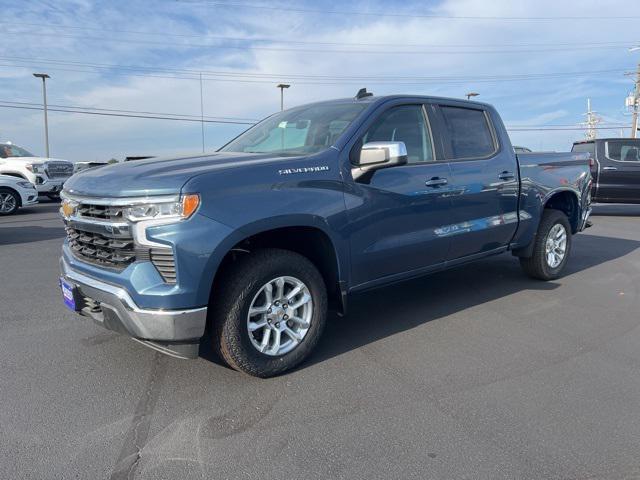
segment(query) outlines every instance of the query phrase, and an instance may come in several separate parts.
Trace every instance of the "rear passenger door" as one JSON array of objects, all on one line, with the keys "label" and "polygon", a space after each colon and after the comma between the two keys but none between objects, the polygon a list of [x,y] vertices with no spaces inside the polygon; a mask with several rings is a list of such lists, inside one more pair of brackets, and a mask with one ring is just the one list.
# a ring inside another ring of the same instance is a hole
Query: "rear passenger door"
[{"label": "rear passenger door", "polygon": [[612,203],[640,203],[640,140],[634,139],[612,139],[602,142],[602,148],[603,152],[599,152],[599,169],[597,198]]},{"label": "rear passenger door", "polygon": [[447,259],[451,261],[488,252],[509,244],[517,227],[518,216],[519,172],[514,152],[507,146],[500,146],[491,111],[466,104],[441,104],[438,108],[438,123],[446,157],[450,164],[451,223],[446,227],[451,243]]}]

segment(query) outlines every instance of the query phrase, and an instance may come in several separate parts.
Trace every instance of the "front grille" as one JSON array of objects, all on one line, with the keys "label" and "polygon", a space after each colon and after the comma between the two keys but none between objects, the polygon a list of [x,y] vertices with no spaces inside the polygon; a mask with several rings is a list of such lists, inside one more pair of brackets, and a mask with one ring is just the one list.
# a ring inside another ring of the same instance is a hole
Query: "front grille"
[{"label": "front grille", "polygon": [[75,214],[70,220],[66,221],[66,229],[69,246],[73,254],[81,260],[99,266],[114,269],[120,271],[136,261],[149,262],[153,264],[164,281],[170,284],[176,284],[176,266],[172,248],[143,248],[135,243],[131,227],[126,220],[124,213],[125,206],[113,206],[81,202],[76,206]]},{"label": "front grille", "polygon": [[77,215],[81,217],[113,221],[123,221],[123,207],[114,207],[102,205],[80,204],[77,209]]},{"label": "front grille", "polygon": [[46,166],[45,172],[49,178],[62,178],[71,176],[73,173],[73,165],[69,163],[65,162],[60,162],[56,163],[52,162],[48,162]]},{"label": "front grille", "polygon": [[93,264],[122,270],[135,261],[136,255],[133,238],[112,238],[98,233],[86,231],[68,226],[66,228],[69,245],[73,253],[81,259]]},{"label": "front grille", "polygon": [[176,283],[176,273],[175,262],[172,249],[165,249],[155,248],[150,250],[150,257],[151,261],[165,281],[167,283]]}]

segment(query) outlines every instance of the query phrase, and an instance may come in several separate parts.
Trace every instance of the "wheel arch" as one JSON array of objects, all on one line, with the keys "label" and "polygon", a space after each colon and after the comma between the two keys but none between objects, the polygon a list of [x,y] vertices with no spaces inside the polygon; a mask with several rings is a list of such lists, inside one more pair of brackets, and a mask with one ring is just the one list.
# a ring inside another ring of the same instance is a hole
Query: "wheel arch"
[{"label": "wheel arch", "polygon": [[23,179],[27,181],[30,181],[26,176],[19,172],[0,172],[1,175],[4,175],[19,178]]},{"label": "wheel arch", "polygon": [[327,290],[330,308],[335,310],[342,314],[346,313],[346,288],[344,258],[340,255],[337,243],[324,225],[315,219],[307,219],[298,218],[297,221],[288,221],[271,219],[267,222],[258,222],[235,231],[231,238],[225,242],[224,251],[215,256],[220,259],[214,274],[210,291],[210,301],[215,301],[215,291],[226,274],[241,255],[250,255],[253,250],[264,248],[279,248],[296,252],[308,258],[318,269],[324,279]]},{"label": "wheel arch", "polygon": [[569,220],[573,235],[579,230],[581,214],[581,208],[580,195],[575,191],[571,189],[558,189],[549,193],[546,197],[543,203],[543,209],[553,209],[561,211],[566,215]]}]

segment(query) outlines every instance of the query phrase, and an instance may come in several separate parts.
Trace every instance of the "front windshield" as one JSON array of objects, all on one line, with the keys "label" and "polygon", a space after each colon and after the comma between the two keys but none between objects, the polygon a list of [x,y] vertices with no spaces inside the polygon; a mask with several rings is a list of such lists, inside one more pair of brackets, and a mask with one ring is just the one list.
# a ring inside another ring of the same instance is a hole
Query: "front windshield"
[{"label": "front windshield", "polygon": [[0,145],[0,158],[21,157],[34,157],[34,155],[26,150],[22,148],[15,145],[3,144],[5,145]]},{"label": "front windshield", "polygon": [[251,128],[221,149],[220,151],[254,153],[270,153],[280,155],[302,155],[316,153],[326,149],[333,145],[342,133],[349,125],[364,109],[364,104],[336,104],[303,106],[275,114]]}]

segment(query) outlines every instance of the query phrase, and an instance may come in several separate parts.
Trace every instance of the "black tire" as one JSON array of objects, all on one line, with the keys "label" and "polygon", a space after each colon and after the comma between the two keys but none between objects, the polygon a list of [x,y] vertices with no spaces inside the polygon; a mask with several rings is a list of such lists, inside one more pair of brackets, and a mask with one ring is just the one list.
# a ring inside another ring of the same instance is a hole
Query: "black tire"
[{"label": "black tire", "polygon": [[[21,200],[19,194],[10,188],[5,188],[0,188],[0,193],[2,197],[8,200],[12,199],[13,207],[6,211],[3,211],[3,209],[0,209],[0,216],[6,216],[15,214],[20,206]],[[2,199],[0,199],[0,202],[2,202]]]},{"label": "black tire", "polygon": [[58,193],[52,193],[50,194],[46,194],[46,195],[50,200],[55,201],[59,201],[60,199],[60,194]]},{"label": "black tire", "polygon": [[[317,269],[306,257],[291,251],[276,249],[261,249],[246,255],[230,266],[219,285],[218,291],[214,290],[210,307],[212,327],[212,345],[219,355],[231,368],[258,377],[270,377],[291,369],[304,360],[316,346],[325,326],[327,314],[327,296],[325,282]],[[270,356],[259,351],[251,342],[247,325],[248,312],[254,298],[265,284],[281,276],[288,276],[297,278],[307,286],[312,298],[312,314],[309,328],[301,342],[291,351],[279,356]]]},{"label": "black tire", "polygon": [[[570,255],[572,244],[572,238],[571,227],[567,217],[563,212],[552,209],[545,209],[534,241],[533,256],[526,258],[520,258],[520,262],[523,269],[529,276],[536,279],[548,281],[560,277]],[[564,256],[558,266],[552,267],[547,260],[546,249],[547,240],[551,231],[558,224],[562,225],[566,233],[566,244]]]}]

